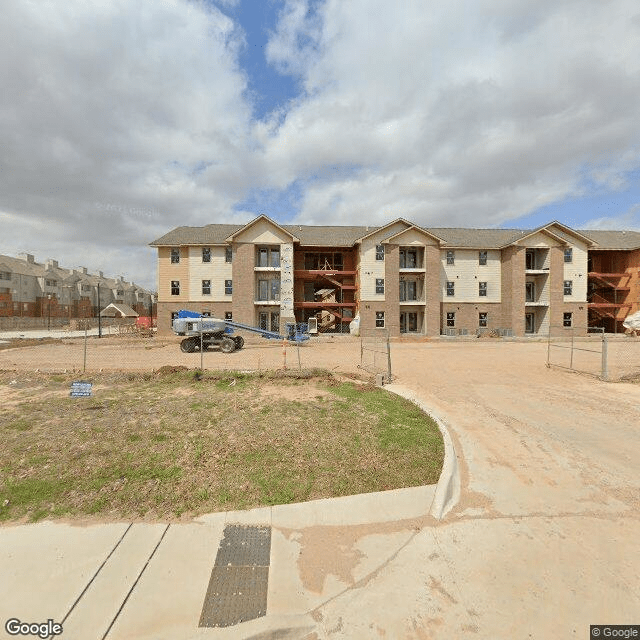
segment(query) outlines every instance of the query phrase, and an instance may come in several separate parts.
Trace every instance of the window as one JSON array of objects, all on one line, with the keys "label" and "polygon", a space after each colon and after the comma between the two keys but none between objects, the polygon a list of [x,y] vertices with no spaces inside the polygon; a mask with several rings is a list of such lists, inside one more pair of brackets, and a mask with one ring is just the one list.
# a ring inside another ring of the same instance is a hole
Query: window
[{"label": "window", "polygon": [[280,300],[280,280],[270,280],[270,300]]},{"label": "window", "polygon": [[399,301],[417,301],[417,283],[414,281],[400,281],[399,294]]},{"label": "window", "polygon": [[375,314],[375,324],[376,328],[384,328],[385,324],[385,312],[383,311],[376,311]]},{"label": "window", "polygon": [[479,296],[482,297],[486,297],[487,295],[487,282],[479,282]]},{"label": "window", "polygon": [[446,326],[449,327],[455,327],[455,312],[447,312],[446,317]]},{"label": "window", "polygon": [[535,302],[535,283],[532,281],[528,281],[525,285],[526,302]]},{"label": "window", "polygon": [[566,280],[563,287],[565,296],[571,296],[572,294],[572,281],[568,280]]},{"label": "window", "polygon": [[232,295],[232,280],[225,280],[225,295]]},{"label": "window", "polygon": [[178,318],[178,312],[171,312],[170,317],[171,315],[171,321],[172,321],[177,318]]},{"label": "window", "polygon": [[280,316],[279,312],[272,312],[271,315],[271,331],[275,332],[279,332],[280,328]]},{"label": "window", "polygon": [[224,315],[224,319],[227,320],[231,321],[232,319],[232,312],[227,311]]},{"label": "window", "polygon": [[451,281],[447,281],[446,284],[446,295],[449,296],[454,296],[455,294],[455,282]]},{"label": "window", "polygon": [[384,246],[382,245],[376,245],[376,253],[375,258],[376,256],[376,261],[383,261],[384,259]]},{"label": "window", "polygon": [[57,285],[57,281],[55,280],[46,279],[45,282],[45,286],[52,287],[56,287]]},{"label": "window", "polygon": [[413,249],[400,249],[399,256],[399,268],[417,268],[417,250]]},{"label": "window", "polygon": [[207,311],[202,311],[201,315],[203,316],[201,317],[211,317],[211,312]]},{"label": "window", "polygon": [[266,247],[260,247],[257,249],[256,262],[256,267],[280,267],[280,251],[279,247],[272,248]]},{"label": "window", "polygon": [[258,300],[263,301],[268,300],[269,282],[268,280],[258,280]]},{"label": "window", "polygon": [[0,279],[9,280],[11,280],[11,273],[7,272],[0,272]]},{"label": "window", "polygon": [[232,263],[232,259],[233,255],[232,247],[226,247],[225,250],[225,262],[228,263]]},{"label": "window", "polygon": [[487,265],[487,251],[479,251],[479,265]]},{"label": "window", "polygon": [[455,252],[449,249],[446,253],[446,263],[449,265],[454,265],[455,263]]},{"label": "window", "polygon": [[91,286],[86,284],[81,286],[81,290],[84,292],[88,292],[91,291]]},{"label": "window", "polygon": [[205,263],[210,263],[211,261],[211,249],[207,247],[203,248],[202,249],[202,262]]},{"label": "window", "polygon": [[566,312],[564,313],[563,314],[563,326],[566,327],[572,327],[572,313],[570,312]]},{"label": "window", "polygon": [[180,295],[180,282],[178,281],[171,281],[171,295]]},{"label": "window", "polygon": [[119,288],[116,292],[116,295],[119,296],[124,296],[124,290],[120,289]]},{"label": "window", "polygon": [[384,294],[384,279],[376,279],[375,284],[375,290],[376,294]]},{"label": "window", "polygon": [[202,295],[210,295],[211,293],[211,280],[202,280]]},{"label": "window", "polygon": [[564,251],[564,262],[567,263],[572,263],[572,248],[565,248]]},{"label": "window", "polygon": [[487,327],[487,321],[488,313],[486,312],[479,312],[479,327]]},{"label": "window", "polygon": [[177,249],[171,249],[171,262],[172,264],[176,264],[180,262],[180,250],[179,248]]}]

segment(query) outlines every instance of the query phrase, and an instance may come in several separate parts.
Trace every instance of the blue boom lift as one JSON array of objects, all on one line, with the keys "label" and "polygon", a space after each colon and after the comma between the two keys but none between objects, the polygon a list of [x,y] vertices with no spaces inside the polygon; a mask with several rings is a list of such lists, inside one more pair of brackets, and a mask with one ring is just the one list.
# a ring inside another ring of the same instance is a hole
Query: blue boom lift
[{"label": "blue boom lift", "polygon": [[286,323],[286,335],[264,329],[227,320],[223,320],[209,317],[187,310],[181,310],[173,321],[172,326],[174,333],[180,336],[187,336],[180,342],[180,347],[183,352],[192,353],[200,350],[200,345],[205,350],[211,347],[218,347],[223,353],[230,353],[243,347],[244,343],[242,336],[234,335],[234,330],[246,331],[258,334],[267,339],[286,340],[301,342],[309,339],[307,324]]}]

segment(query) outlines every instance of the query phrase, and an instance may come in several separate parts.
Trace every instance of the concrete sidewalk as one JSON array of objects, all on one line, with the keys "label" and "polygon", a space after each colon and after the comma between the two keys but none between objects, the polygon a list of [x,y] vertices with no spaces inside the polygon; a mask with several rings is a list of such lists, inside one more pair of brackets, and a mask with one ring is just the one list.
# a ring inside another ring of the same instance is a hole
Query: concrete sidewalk
[{"label": "concrete sidewalk", "polygon": [[[62,639],[108,639],[112,640],[214,638],[312,638],[321,607],[368,581],[401,551],[431,517],[427,515],[435,494],[435,485],[239,512],[220,513],[202,517],[189,524],[109,524],[84,527],[47,522],[0,529],[0,565],[3,577],[0,589],[0,619],[3,623],[12,618],[28,623],[54,621],[63,625]],[[226,526],[269,527],[271,536],[266,616],[227,627],[198,627],[217,552]],[[1,637],[11,637],[4,628]]]}]

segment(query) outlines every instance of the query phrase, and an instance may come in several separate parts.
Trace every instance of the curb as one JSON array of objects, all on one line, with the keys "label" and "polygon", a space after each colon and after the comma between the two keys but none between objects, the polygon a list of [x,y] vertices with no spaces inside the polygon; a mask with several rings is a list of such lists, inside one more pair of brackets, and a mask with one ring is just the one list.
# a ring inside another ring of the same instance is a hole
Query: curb
[{"label": "curb", "polygon": [[457,503],[460,498],[460,477],[457,457],[451,436],[447,427],[440,417],[413,392],[401,385],[391,384],[384,387],[386,389],[416,404],[435,421],[442,435],[445,449],[443,468],[437,484],[435,494],[430,509],[431,515],[438,520],[442,519]]}]

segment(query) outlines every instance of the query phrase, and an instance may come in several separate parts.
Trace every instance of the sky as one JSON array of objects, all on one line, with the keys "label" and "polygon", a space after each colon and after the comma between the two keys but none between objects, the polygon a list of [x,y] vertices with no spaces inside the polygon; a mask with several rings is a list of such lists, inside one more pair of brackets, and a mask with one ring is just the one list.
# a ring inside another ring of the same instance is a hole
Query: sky
[{"label": "sky", "polygon": [[40,262],[52,257],[68,268],[82,266],[156,289],[156,252],[147,244],[178,226],[246,222],[262,212],[280,223],[378,225],[402,217],[426,227],[533,228],[555,219],[575,228],[640,229],[640,4],[635,0],[417,0],[175,0],[24,0],[4,4],[0,33],[0,254],[33,253]]}]

